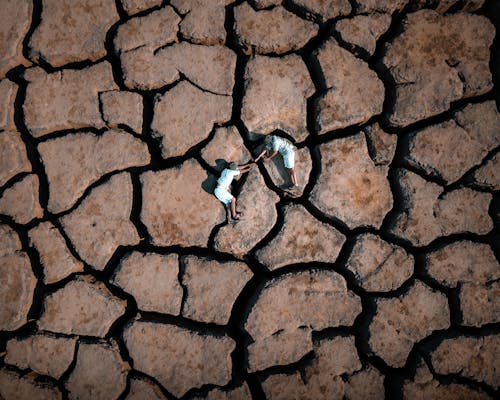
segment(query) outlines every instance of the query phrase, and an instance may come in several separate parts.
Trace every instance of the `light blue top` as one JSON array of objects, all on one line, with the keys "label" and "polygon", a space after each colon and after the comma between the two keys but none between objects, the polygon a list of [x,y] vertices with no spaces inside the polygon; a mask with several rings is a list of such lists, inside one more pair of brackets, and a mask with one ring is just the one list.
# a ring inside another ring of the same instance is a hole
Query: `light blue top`
[{"label": "light blue top", "polygon": [[222,171],[221,175],[217,181],[218,184],[221,185],[227,189],[228,189],[232,181],[236,176],[240,175],[240,171],[238,170],[234,170],[226,168]]},{"label": "light blue top", "polygon": [[272,135],[272,141],[266,147],[267,149],[277,151],[282,155],[286,155],[287,153],[292,152],[294,151],[294,147],[292,143],[286,139],[276,136]]}]

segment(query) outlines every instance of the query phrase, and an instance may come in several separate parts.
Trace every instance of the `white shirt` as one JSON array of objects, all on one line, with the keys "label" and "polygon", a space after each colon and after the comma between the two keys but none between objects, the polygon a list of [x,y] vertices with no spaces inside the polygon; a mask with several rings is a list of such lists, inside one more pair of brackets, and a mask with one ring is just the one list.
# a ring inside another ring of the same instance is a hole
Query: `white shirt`
[{"label": "white shirt", "polygon": [[294,151],[294,147],[292,143],[286,139],[276,136],[272,135],[272,142],[267,145],[266,148],[271,149],[272,147],[272,150],[277,151],[282,155],[283,155],[289,152]]},{"label": "white shirt", "polygon": [[217,181],[218,184],[224,186],[227,190],[235,176],[241,175],[239,170],[234,170],[226,168],[222,172],[220,177]]}]

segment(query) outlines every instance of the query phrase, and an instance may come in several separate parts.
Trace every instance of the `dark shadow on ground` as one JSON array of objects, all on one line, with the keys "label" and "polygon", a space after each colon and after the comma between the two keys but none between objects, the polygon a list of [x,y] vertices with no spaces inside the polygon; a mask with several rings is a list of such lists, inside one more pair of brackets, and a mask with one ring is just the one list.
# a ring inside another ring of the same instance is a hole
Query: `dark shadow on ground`
[{"label": "dark shadow on ground", "polygon": [[214,190],[216,186],[217,177],[214,175],[209,173],[206,180],[202,182],[201,186],[204,191],[208,193],[213,195]]}]

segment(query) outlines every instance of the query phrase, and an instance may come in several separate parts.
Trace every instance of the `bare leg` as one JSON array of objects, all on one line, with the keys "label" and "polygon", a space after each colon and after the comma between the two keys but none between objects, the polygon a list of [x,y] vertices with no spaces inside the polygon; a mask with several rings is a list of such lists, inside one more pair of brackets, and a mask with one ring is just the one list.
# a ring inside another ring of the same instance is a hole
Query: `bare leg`
[{"label": "bare leg", "polygon": [[287,171],[290,177],[291,186],[296,186],[297,184],[297,180],[295,170],[292,166],[292,168],[286,168]]},{"label": "bare leg", "polygon": [[230,206],[226,204],[225,203],[225,208],[227,220],[229,222],[231,219],[231,213]]},{"label": "bare leg", "polygon": [[235,219],[239,219],[240,215],[240,213],[236,212],[236,199],[234,196],[231,201],[231,208],[232,218]]}]

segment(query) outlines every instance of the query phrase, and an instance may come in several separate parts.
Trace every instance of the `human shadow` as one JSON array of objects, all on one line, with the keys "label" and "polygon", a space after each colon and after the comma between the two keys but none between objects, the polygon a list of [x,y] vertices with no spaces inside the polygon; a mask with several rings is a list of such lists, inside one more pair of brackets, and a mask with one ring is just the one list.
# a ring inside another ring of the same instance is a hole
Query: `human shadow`
[{"label": "human shadow", "polygon": [[214,190],[216,186],[217,182],[217,178],[215,175],[208,173],[208,175],[206,179],[202,182],[201,186],[203,190],[209,194],[213,195],[214,194]]}]

